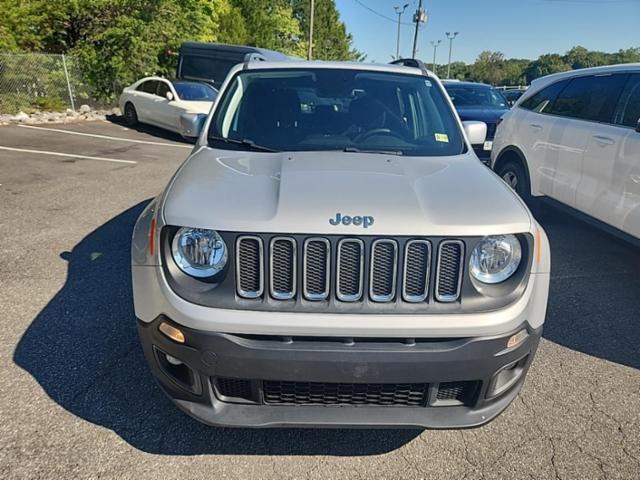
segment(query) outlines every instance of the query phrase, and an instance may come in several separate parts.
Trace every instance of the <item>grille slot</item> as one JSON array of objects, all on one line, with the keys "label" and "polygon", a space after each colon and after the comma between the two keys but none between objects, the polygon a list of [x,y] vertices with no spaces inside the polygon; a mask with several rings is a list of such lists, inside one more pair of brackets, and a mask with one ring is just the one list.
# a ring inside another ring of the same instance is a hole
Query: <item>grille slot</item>
[{"label": "grille slot", "polygon": [[316,301],[325,300],[329,297],[330,281],[330,243],[327,239],[321,238],[310,238],[305,241],[303,256],[303,290],[304,296],[307,300]]},{"label": "grille slot", "polygon": [[429,279],[431,259],[431,245],[429,241],[423,240],[412,240],[406,243],[405,252],[405,259],[403,281],[403,299],[408,302],[415,303],[424,301],[428,298]]},{"label": "grille slot", "polygon": [[270,274],[270,293],[273,298],[280,300],[285,300],[292,299],[296,293],[296,276],[297,272],[296,243],[293,238],[285,237],[274,237],[270,243]]},{"label": "grille slot", "polygon": [[243,236],[238,238],[236,245],[236,283],[238,295],[244,298],[252,299],[260,297],[264,291],[264,257],[263,242],[259,237],[253,236]]},{"label": "grille slot", "polygon": [[358,239],[343,239],[338,243],[337,266],[337,284],[336,289],[338,300],[346,302],[354,302],[361,299],[363,291],[364,261],[364,245],[362,241]]},{"label": "grille slot", "polygon": [[371,261],[370,296],[373,301],[380,302],[390,302],[395,296],[397,273],[398,251],[397,243],[392,240],[377,240],[372,244],[371,255]]},{"label": "grille slot", "polygon": [[407,406],[420,407],[426,405],[428,383],[402,383],[384,384],[362,383],[331,383],[309,382],[275,381],[263,381],[263,395],[265,404],[282,405],[362,405],[385,406]]},{"label": "grille slot", "polygon": [[439,302],[448,303],[457,301],[460,297],[460,293],[462,277],[462,271],[464,255],[464,243],[458,240],[445,240],[440,243],[438,253],[438,259],[436,281],[436,298]]}]

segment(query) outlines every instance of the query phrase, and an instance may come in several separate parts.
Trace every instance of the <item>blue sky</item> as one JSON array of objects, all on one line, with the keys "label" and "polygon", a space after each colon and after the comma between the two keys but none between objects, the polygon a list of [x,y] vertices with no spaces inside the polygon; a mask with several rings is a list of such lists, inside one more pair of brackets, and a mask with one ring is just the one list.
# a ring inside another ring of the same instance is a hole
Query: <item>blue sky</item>
[{"label": "blue sky", "polygon": [[[613,52],[621,48],[640,47],[640,0],[422,0],[429,14],[429,22],[421,28],[418,45],[418,56],[431,62],[433,53],[430,40],[444,40],[437,51],[437,63],[446,63],[448,52],[448,42],[445,37],[445,31],[460,31],[453,45],[453,60],[462,60],[471,64],[482,50],[502,51],[508,58],[512,57],[533,59],[544,53],[564,53],[573,46],[581,45],[589,49]],[[336,0],[337,6],[357,49],[367,54],[367,61],[388,62],[395,53],[397,24],[368,11],[361,3],[390,18],[397,18],[392,7],[410,3],[401,21],[410,22],[418,0],[358,0]],[[413,39],[413,25],[402,25],[400,49],[403,56],[410,56]]]}]

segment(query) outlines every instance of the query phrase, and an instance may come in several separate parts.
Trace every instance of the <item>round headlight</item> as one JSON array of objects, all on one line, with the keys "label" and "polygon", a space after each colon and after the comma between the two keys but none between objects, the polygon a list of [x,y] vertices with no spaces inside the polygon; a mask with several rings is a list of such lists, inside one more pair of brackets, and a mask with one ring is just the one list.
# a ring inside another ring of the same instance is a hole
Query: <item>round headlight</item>
[{"label": "round headlight", "polygon": [[216,231],[207,229],[185,228],[180,228],[173,239],[172,248],[172,254],[175,261],[179,268],[184,272],[189,275],[200,278],[212,277],[222,271],[226,265],[228,256],[226,244],[222,238]]},{"label": "round headlight", "polygon": [[504,281],[511,277],[517,269],[521,260],[522,252],[519,240],[513,235],[495,235],[484,237],[476,246],[471,254],[470,261],[470,272],[473,277],[482,283],[491,284],[496,284]]}]

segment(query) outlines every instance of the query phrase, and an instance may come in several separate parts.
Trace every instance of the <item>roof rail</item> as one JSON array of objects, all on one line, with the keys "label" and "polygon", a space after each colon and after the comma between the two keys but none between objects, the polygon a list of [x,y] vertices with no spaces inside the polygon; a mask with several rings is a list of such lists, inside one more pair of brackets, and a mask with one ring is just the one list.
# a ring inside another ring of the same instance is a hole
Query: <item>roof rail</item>
[{"label": "roof rail", "polygon": [[420,69],[423,73],[428,74],[428,69],[424,62],[418,59],[412,58],[404,58],[391,61],[390,64],[411,67]]}]

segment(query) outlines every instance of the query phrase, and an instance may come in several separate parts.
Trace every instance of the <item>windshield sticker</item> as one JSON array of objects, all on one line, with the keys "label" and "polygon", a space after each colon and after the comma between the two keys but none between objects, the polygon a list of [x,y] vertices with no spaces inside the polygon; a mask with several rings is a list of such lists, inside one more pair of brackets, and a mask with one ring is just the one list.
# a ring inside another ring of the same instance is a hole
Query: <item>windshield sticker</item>
[{"label": "windshield sticker", "polygon": [[425,80],[424,82],[427,87],[431,87],[432,85],[432,84],[429,80]]},{"label": "windshield sticker", "polygon": [[435,140],[438,142],[449,143],[448,135],[447,134],[439,133],[435,133]]}]

